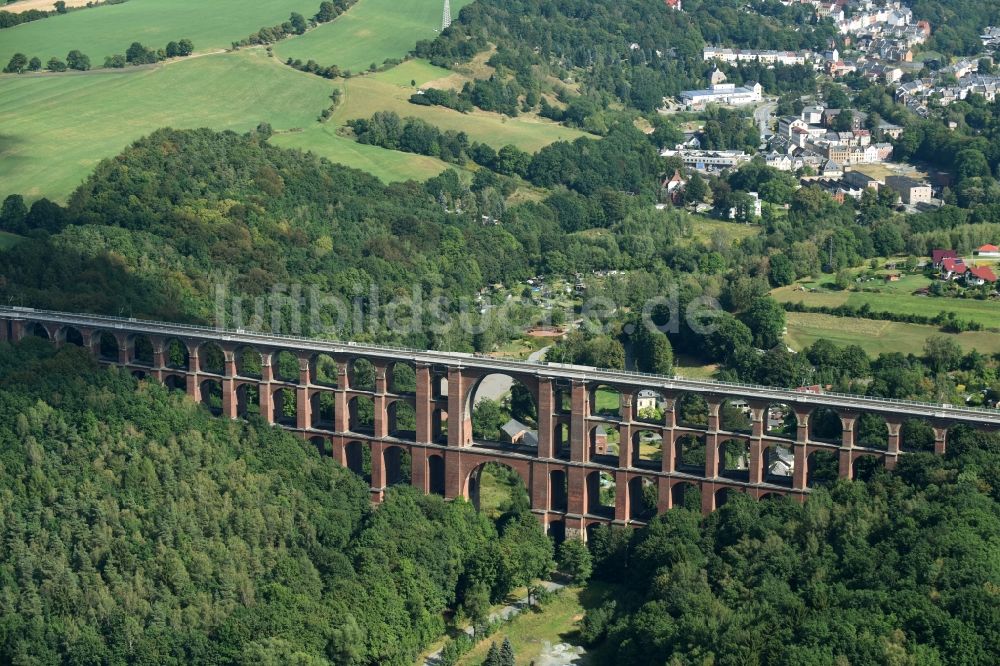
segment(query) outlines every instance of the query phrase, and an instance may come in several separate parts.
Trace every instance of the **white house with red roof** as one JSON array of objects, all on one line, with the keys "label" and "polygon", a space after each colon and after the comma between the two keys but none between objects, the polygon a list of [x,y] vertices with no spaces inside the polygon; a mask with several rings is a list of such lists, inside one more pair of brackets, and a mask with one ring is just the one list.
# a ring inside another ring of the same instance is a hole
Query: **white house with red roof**
[{"label": "white house with red roof", "polygon": [[973,251],[973,255],[980,257],[1000,257],[1000,247],[992,244],[984,244]]},{"label": "white house with red roof", "polygon": [[968,267],[964,276],[965,282],[967,286],[981,286],[988,283],[991,284],[996,283],[997,277],[989,267],[985,266],[978,266],[974,267]]},{"label": "white house with red roof", "polygon": [[961,257],[954,258],[948,257],[941,260],[941,278],[947,280],[953,280],[963,276],[968,268]]}]

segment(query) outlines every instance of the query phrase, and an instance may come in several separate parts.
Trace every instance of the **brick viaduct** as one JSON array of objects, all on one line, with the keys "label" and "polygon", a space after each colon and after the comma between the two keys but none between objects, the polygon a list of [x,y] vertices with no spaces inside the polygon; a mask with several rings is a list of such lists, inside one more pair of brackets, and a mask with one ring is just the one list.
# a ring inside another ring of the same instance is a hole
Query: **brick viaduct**
[{"label": "brick viaduct", "polygon": [[[643,524],[656,511],[668,510],[697,488],[703,512],[713,511],[734,491],[760,499],[781,494],[804,498],[821,463],[841,477],[853,478],[858,460],[868,457],[890,468],[911,448],[904,423],[915,419],[923,423],[924,445],[943,455],[948,428],[961,423],[986,430],[1000,426],[1000,411],[693,380],[554,364],[516,362],[469,354],[410,350],[137,320],[0,307],[0,342],[32,335],[87,348],[102,362],[123,367],[139,376],[155,378],[232,419],[258,412],[266,421],[288,428],[357,472],[369,458],[372,501],[380,502],[388,486],[406,480],[423,491],[478,501],[479,473],[488,462],[504,464],[518,473],[529,493],[532,510],[550,534],[582,536],[596,523]],[[474,440],[471,413],[477,387],[486,376],[504,374],[528,389],[537,411],[537,446]],[[859,419],[877,417],[877,445],[858,442]],[[636,407],[639,392],[655,392],[661,410],[641,415]],[[731,429],[724,420],[726,403],[738,403],[744,427]],[[608,456],[600,444],[603,432],[618,439],[618,452]],[[684,404],[700,403],[702,417],[697,423],[685,419]],[[772,473],[780,450],[789,469],[785,476]],[[598,394],[604,403],[617,398],[617,409],[598,409]],[[821,413],[827,425],[824,437],[813,426]],[[774,428],[775,414],[784,415],[786,427]],[[648,456],[650,441],[659,448]]]}]

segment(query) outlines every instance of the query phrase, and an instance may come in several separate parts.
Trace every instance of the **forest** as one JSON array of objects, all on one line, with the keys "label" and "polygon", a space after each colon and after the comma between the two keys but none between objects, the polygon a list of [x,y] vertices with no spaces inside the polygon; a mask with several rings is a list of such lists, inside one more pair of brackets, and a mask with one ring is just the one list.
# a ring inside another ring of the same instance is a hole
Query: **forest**
[{"label": "forest", "polygon": [[0,424],[0,477],[0,662],[7,664],[217,663],[240,664],[412,664],[417,653],[445,631],[444,613],[503,599],[509,591],[549,572],[554,549],[530,512],[516,503],[494,523],[465,502],[420,495],[410,487],[392,488],[378,511],[371,509],[367,484],[301,440],[261,422],[221,421],[183,395],[112,369],[98,369],[91,357],[74,346],[57,350],[41,340],[27,340],[16,346],[0,345]]},{"label": "forest", "polygon": [[995,559],[1000,532],[1000,436],[959,429],[949,433],[948,455],[908,454],[893,474],[880,473],[867,483],[842,481],[812,494],[803,505],[786,499],[758,502],[738,495],[705,520],[687,509],[670,510],[639,531],[598,530],[590,543],[595,578],[618,585],[616,598],[586,612],[580,636],[611,663],[652,664],[895,664],[988,665],[1000,660],[1000,570]]}]

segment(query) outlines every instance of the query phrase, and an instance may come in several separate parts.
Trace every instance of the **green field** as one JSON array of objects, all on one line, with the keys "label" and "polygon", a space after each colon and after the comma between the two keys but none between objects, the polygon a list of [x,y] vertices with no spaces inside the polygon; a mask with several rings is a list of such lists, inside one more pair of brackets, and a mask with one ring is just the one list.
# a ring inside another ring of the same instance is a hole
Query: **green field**
[{"label": "green field", "polygon": [[[443,0],[360,0],[353,7],[332,22],[322,25],[300,37],[283,41],[275,46],[275,53],[283,59],[290,58],[306,61],[312,59],[325,66],[336,65],[342,70],[358,71],[368,69],[371,64],[381,65],[388,58],[403,58],[419,40],[433,38],[441,28]],[[457,17],[459,10],[473,0],[452,0],[451,5],[452,16]]]},{"label": "green field", "polygon": [[21,77],[4,79],[0,91],[0,194],[19,192],[29,197],[47,196],[63,200],[92,170],[98,160],[115,155],[133,141],[160,127],[229,129],[247,131],[266,119],[278,130],[313,125],[319,110],[328,105],[332,85],[318,77],[302,74],[263,56],[262,51],[246,51],[170,63],[139,71],[111,71],[37,78]]},{"label": "green field", "polygon": [[12,247],[23,240],[23,237],[9,233],[0,231],[0,250],[8,249]]},{"label": "green field", "polygon": [[149,47],[162,48],[171,40],[191,39],[197,51],[225,48],[265,26],[272,26],[286,21],[293,10],[309,18],[317,12],[321,0],[269,0],[265,2],[247,2],[243,0],[130,0],[122,4],[104,6],[69,13],[5,29],[0,44],[0,60],[5,65],[15,52],[38,57],[44,62],[54,56],[64,59],[70,50],[78,49],[89,56],[94,66],[101,65],[106,56],[124,52],[133,41],[138,41]]},{"label": "green field", "polygon": [[[801,350],[819,339],[827,339],[839,346],[854,344],[861,346],[869,355],[876,356],[881,353],[896,352],[922,354],[925,340],[932,335],[941,334],[940,328],[933,326],[841,317],[811,313],[788,313],[786,342],[794,349]],[[985,354],[1000,353],[1000,336],[987,330],[948,335],[967,351],[974,348]]]},{"label": "green field", "polygon": [[778,288],[771,293],[778,302],[802,302],[809,306],[822,306],[835,307],[846,304],[855,308],[868,303],[873,311],[884,311],[902,314],[913,314],[933,317],[944,311],[954,312],[960,319],[976,321],[989,328],[1000,328],[1000,304],[992,301],[912,295],[914,290],[929,285],[929,280],[921,275],[908,276],[896,283],[873,282],[865,284],[865,288],[879,289],[875,292],[863,291],[802,291],[793,286]]}]

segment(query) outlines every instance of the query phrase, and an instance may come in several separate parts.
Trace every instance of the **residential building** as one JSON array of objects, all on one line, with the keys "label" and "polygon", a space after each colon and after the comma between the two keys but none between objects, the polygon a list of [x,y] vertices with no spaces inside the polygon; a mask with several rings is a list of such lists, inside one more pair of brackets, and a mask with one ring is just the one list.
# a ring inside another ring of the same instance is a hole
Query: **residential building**
[{"label": "residential building", "polygon": [[905,176],[888,176],[885,180],[886,186],[899,194],[904,204],[913,205],[920,203],[930,203],[932,196],[932,191],[929,184],[920,182],[912,178]]},{"label": "residential building", "polygon": [[727,106],[744,106],[756,103],[763,99],[763,89],[759,83],[753,82],[738,87],[734,84],[726,83],[713,84],[707,89],[682,91],[679,97],[682,104],[691,110],[702,109],[710,104],[715,104]]},{"label": "residential building", "polygon": [[981,286],[988,283],[992,284],[997,282],[997,277],[989,267],[985,266],[979,266],[975,267],[968,267],[964,275],[964,279],[966,286]]},{"label": "residential building", "polygon": [[974,250],[973,254],[978,257],[987,258],[995,258],[1000,257],[1000,247],[992,244],[985,244]]}]

